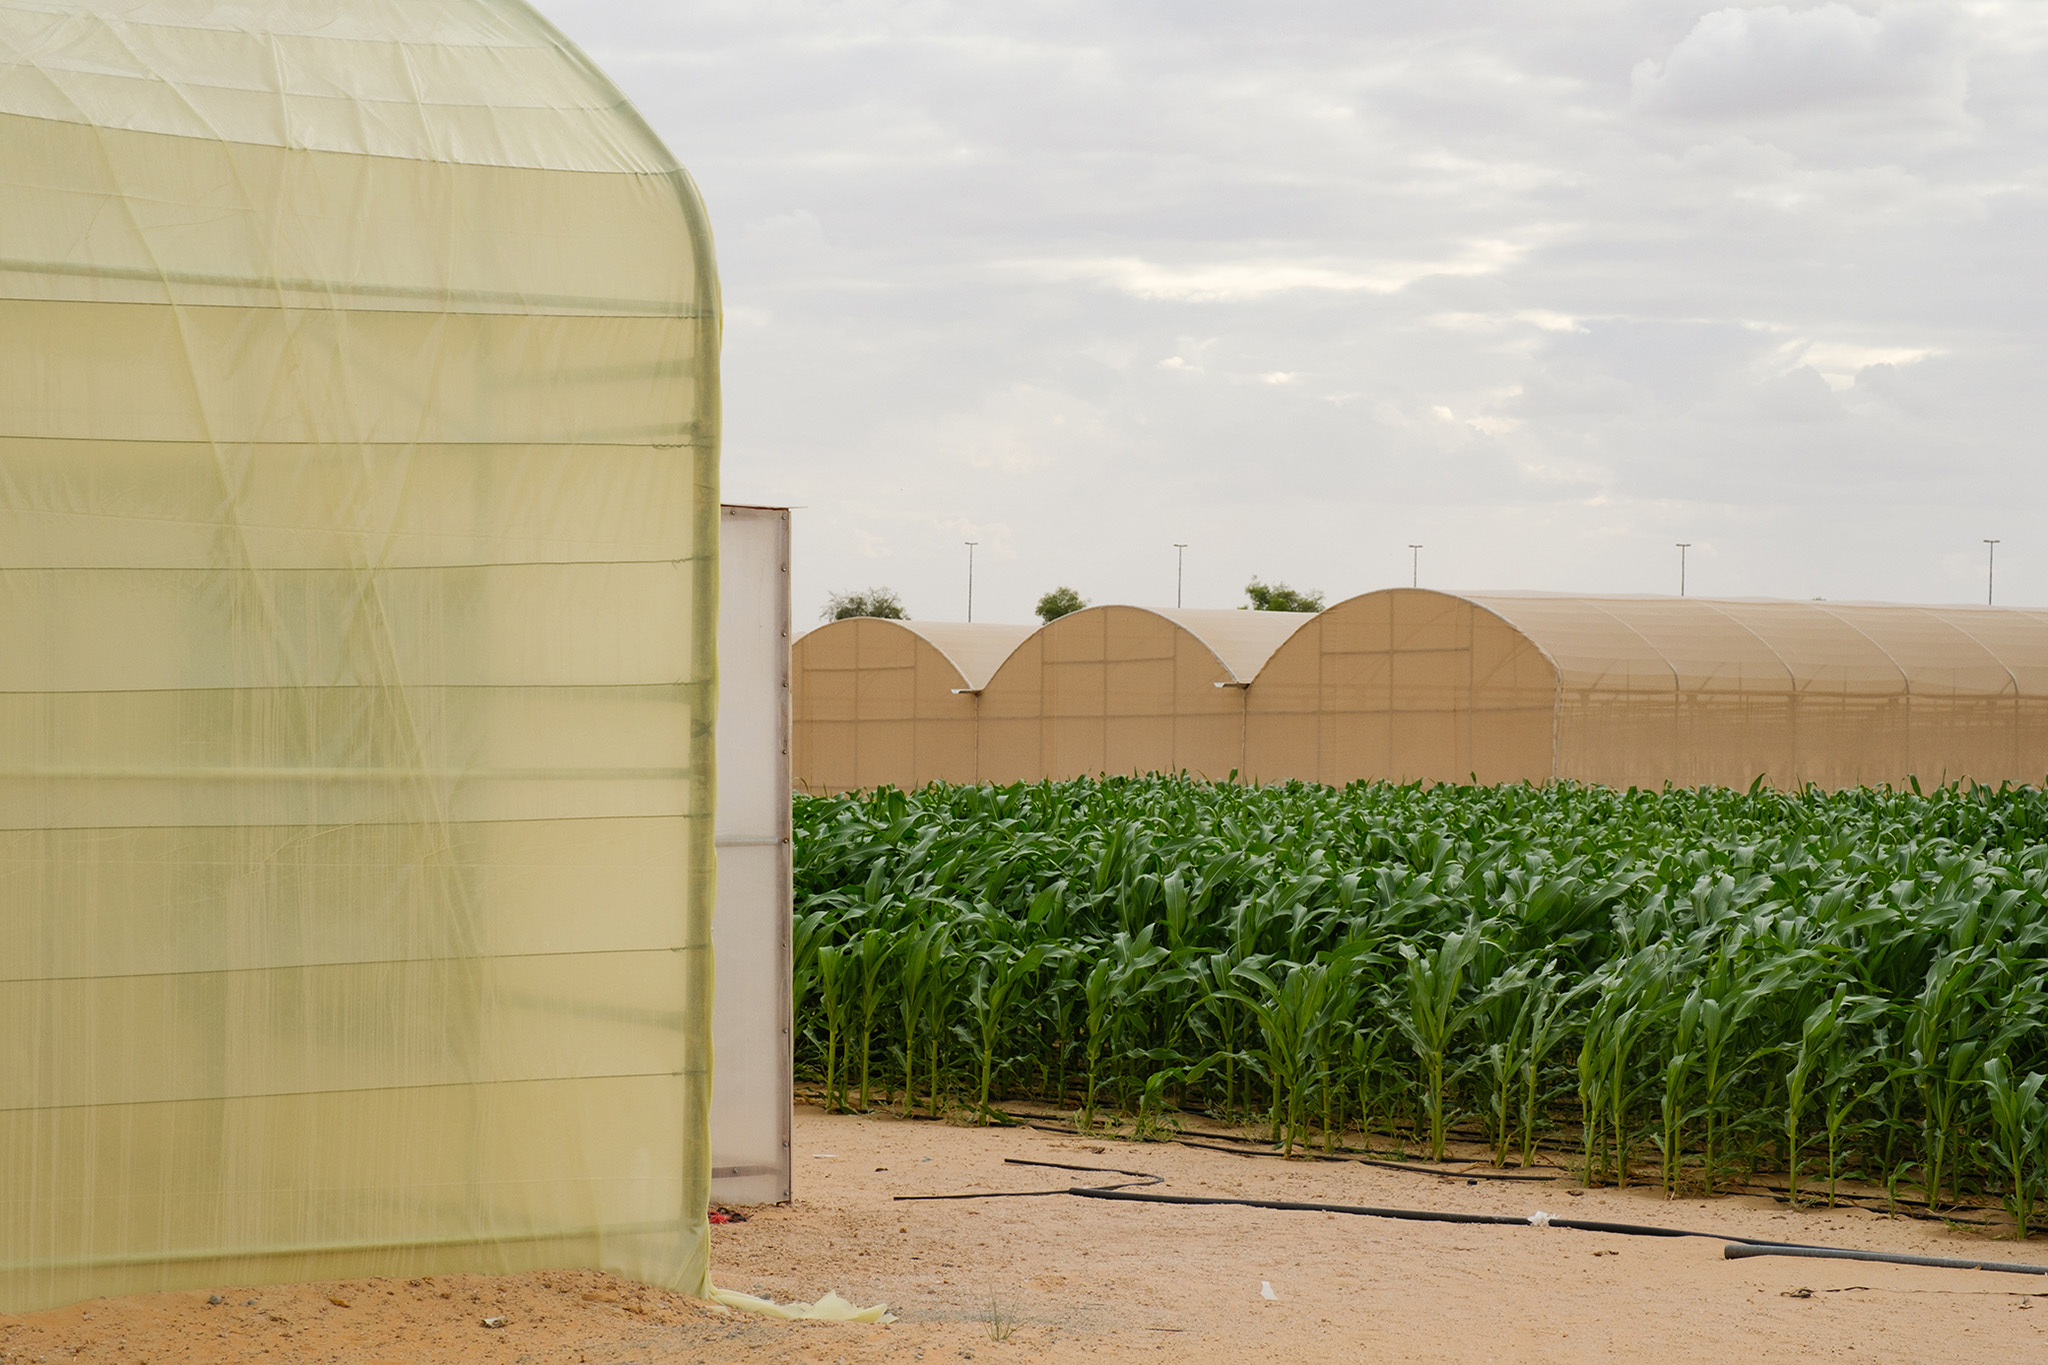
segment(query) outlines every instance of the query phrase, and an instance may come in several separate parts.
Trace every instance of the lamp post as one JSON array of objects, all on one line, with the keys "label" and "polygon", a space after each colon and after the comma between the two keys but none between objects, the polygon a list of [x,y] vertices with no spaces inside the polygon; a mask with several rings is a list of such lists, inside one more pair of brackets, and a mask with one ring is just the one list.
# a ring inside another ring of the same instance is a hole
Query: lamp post
[{"label": "lamp post", "polygon": [[973,541],[963,542],[969,550],[967,574],[967,605],[966,618],[967,622],[972,623],[973,580],[974,576],[974,550],[978,543]]},{"label": "lamp post", "polygon": [[1184,568],[1184,552],[1187,547],[1187,543],[1174,543],[1177,553],[1176,578],[1176,609],[1181,608],[1183,604]]},{"label": "lamp post", "polygon": [[1411,588],[1419,587],[1419,550],[1424,547],[1419,543],[1409,543],[1408,547],[1411,551]]},{"label": "lamp post", "polygon": [[1987,546],[1987,606],[1992,605],[1993,601],[1995,584],[1995,547],[2001,541],[1991,538],[1986,538],[1982,540]]},{"label": "lamp post", "polygon": [[1687,552],[1691,546],[1690,542],[1674,543],[1681,551],[1680,597],[1686,596],[1686,564]]}]

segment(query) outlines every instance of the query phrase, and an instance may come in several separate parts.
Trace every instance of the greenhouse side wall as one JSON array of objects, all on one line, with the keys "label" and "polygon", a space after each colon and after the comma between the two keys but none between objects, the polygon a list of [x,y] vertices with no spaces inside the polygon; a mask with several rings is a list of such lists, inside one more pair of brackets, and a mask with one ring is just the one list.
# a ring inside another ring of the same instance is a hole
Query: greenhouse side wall
[{"label": "greenhouse side wall", "polygon": [[2042,689],[2048,682],[2048,622],[2040,614],[2008,608],[1631,597],[1580,598],[1490,594],[1478,598],[1541,644],[1560,668],[1558,775],[1620,787],[1711,784],[1742,788],[1757,780],[1788,790],[1812,783],[1830,789],[1862,784],[2040,781],[2048,750]]},{"label": "greenhouse side wall", "polygon": [[[453,1],[430,6],[239,6],[235,25],[180,26],[177,7],[0,6],[11,42],[0,72],[0,662],[0,1312],[134,1291],[300,1279],[585,1265],[701,1293],[705,1289],[717,484],[717,291],[696,191],[614,89],[523,5]],[[385,79],[423,65],[437,74],[430,104]]]}]

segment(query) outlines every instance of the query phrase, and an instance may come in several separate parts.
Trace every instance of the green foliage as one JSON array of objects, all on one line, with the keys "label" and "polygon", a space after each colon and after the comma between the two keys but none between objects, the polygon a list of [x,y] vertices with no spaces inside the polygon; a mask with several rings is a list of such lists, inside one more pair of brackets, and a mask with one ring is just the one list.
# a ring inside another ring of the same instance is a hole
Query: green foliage
[{"label": "green foliage", "polygon": [[1324,596],[1320,591],[1299,591],[1280,583],[1266,584],[1254,577],[1245,590],[1252,610],[1287,612],[1317,612],[1323,610]]},{"label": "green foliage", "polygon": [[1983,1080],[1987,1090],[1993,1125],[1992,1150],[1995,1164],[2008,1183],[2006,1205],[2014,1220],[2016,1235],[2022,1237],[2042,1196],[2044,1153],[2044,1142],[2048,1142],[2048,1104],[2038,1095],[2045,1079],[2042,1073],[2032,1072],[2017,1084],[2008,1076],[2003,1059],[1993,1058],[1985,1061]]},{"label": "green foliage", "polygon": [[830,594],[821,615],[821,620],[832,621],[863,617],[898,620],[910,620],[896,591],[887,588],[871,587],[865,590]]},{"label": "green foliage", "polygon": [[1041,621],[1048,623],[1063,616],[1083,609],[1089,605],[1073,588],[1065,586],[1060,586],[1044,594],[1038,601],[1034,610]]},{"label": "green foliage", "polygon": [[2048,1011],[2048,796],[2031,789],[1620,792],[1591,786],[1250,786],[1153,777],[797,798],[795,994],[801,1069],[822,1079],[834,1105],[867,1104],[870,1057],[900,1061],[904,1110],[952,1103],[989,1121],[1012,1096],[1070,1105],[1087,1125],[1105,1108],[1156,1126],[1167,1108],[1264,1119],[1284,1148],[1389,1139],[1439,1155],[1453,1136],[1485,1139],[1499,1161],[1576,1147],[1587,1182],[1651,1178],[1672,1193],[1767,1169],[1788,1172],[1795,1200],[1809,1178],[1859,1176],[1933,1207],[1982,1197],[2003,1201],[2021,1230],[2048,1196]]}]

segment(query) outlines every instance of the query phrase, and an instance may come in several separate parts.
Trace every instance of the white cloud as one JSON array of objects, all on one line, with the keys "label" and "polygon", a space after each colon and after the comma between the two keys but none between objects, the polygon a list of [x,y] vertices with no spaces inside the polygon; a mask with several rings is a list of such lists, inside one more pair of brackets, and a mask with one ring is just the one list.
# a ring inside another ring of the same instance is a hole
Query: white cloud
[{"label": "white cloud", "polygon": [[1931,5],[1893,6],[1867,15],[1838,2],[1797,9],[1780,5],[1724,9],[1704,15],[1663,60],[1645,60],[1634,67],[1630,82],[1637,105],[1651,111],[1694,117],[1751,119],[1846,105],[1957,100],[1963,92],[1963,72],[1948,13]]},{"label": "white cloud", "polygon": [[1391,294],[1431,276],[1472,276],[1496,273],[1520,258],[1524,249],[1504,241],[1473,241],[1456,254],[1440,260],[1350,264],[1273,258],[1175,265],[1134,257],[1055,259],[1013,262],[1015,267],[1047,280],[1092,282],[1144,299],[1190,302],[1223,302],[1251,300],[1291,291]]},{"label": "white cloud", "polygon": [[1939,352],[1939,348],[1868,345],[1836,341],[1817,341],[1805,345],[1799,351],[1799,363],[1813,369],[1835,389],[1852,387],[1861,371],[1876,365],[1898,366],[1915,364]]}]

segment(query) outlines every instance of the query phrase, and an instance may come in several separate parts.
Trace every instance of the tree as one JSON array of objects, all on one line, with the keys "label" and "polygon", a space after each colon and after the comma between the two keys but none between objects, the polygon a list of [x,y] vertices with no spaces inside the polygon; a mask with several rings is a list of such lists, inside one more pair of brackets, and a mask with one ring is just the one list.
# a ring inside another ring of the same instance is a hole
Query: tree
[{"label": "tree", "polygon": [[1308,592],[1298,591],[1280,583],[1264,584],[1255,577],[1245,589],[1252,610],[1291,612],[1317,612],[1323,609],[1323,594],[1319,591]]},{"label": "tree", "polygon": [[830,594],[820,619],[831,621],[860,617],[900,620],[909,619],[896,592],[890,589],[872,587],[868,590]]},{"label": "tree", "polygon": [[1060,586],[1042,596],[1035,607],[1035,612],[1042,622],[1048,623],[1060,617],[1082,609],[1090,605],[1075,590],[1066,586]]}]

